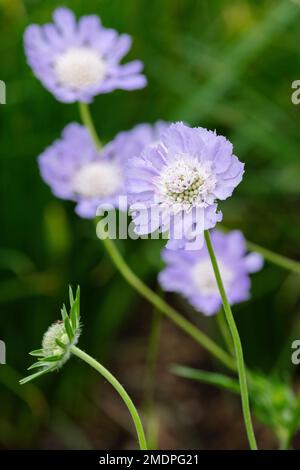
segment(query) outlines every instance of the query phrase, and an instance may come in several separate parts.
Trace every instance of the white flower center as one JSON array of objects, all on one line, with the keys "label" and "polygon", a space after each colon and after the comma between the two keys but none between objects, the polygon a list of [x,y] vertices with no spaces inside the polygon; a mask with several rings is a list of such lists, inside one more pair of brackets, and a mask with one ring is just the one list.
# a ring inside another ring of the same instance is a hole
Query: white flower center
[{"label": "white flower center", "polygon": [[187,154],[181,154],[176,156],[174,160],[164,169],[157,182],[157,186],[159,190],[160,202],[166,204],[176,212],[180,210],[184,210],[188,211],[195,207],[204,207],[213,202],[213,193],[216,183],[216,179],[212,171],[210,162],[199,162],[198,159]]},{"label": "white flower center", "polygon": [[59,56],[54,64],[54,67],[58,81],[62,85],[72,88],[76,90],[80,90],[96,84],[102,81],[105,76],[106,70],[106,63],[98,53],[91,48],[83,47],[76,48],[72,48]]},{"label": "white flower center", "polygon": [[[209,296],[219,294],[219,291],[212,266],[210,260],[205,259],[198,262],[193,266],[192,271],[192,280],[198,292],[205,296]],[[218,264],[225,290],[229,290],[232,282],[234,278],[234,272],[227,266],[223,263],[219,261]]]},{"label": "white flower center", "polygon": [[92,162],[78,169],[73,178],[72,185],[74,192],[79,195],[87,198],[111,196],[116,193],[121,186],[123,181],[121,170],[117,164],[108,162]]}]

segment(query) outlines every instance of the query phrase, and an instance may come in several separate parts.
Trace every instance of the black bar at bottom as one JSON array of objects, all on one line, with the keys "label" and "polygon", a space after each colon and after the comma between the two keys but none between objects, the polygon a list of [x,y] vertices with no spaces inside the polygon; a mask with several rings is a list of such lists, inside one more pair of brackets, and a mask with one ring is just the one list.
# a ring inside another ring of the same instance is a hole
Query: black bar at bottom
[{"label": "black bar at bottom", "polygon": [[282,468],[282,466],[295,463],[299,464],[299,455],[298,451],[112,451],[48,450],[4,450],[0,452],[0,468],[8,468],[4,464],[11,465],[30,466],[32,468],[40,468],[51,466],[58,468],[64,465],[73,466],[76,468],[95,468],[103,466],[134,469],[138,466],[143,466],[152,465],[156,466],[165,465],[181,465],[200,466],[206,464],[210,465],[215,464],[220,466],[226,464],[239,468],[243,463],[249,465],[258,463],[263,464],[270,465],[274,468]]}]

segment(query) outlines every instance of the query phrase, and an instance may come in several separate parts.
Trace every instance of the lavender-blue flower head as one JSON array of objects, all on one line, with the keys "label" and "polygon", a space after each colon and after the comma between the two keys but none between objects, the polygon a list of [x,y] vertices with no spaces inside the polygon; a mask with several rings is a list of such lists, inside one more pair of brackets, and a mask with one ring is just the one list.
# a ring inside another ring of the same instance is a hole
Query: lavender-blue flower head
[{"label": "lavender-blue flower head", "polygon": [[193,249],[197,249],[201,242],[204,230],[213,228],[222,217],[221,213],[217,211],[217,200],[224,200],[230,196],[235,188],[241,181],[244,170],[244,166],[232,152],[232,144],[224,137],[203,128],[191,128],[182,123],[177,123],[170,126],[161,136],[160,140],[156,144],[147,147],[139,158],[130,159],[127,175],[127,186],[132,202],[131,209],[136,227],[136,234],[143,235],[156,231],[169,232],[168,248],[176,249],[181,248],[189,248],[189,242],[193,239]]},{"label": "lavender-blue flower head", "polygon": [[[211,315],[218,312],[222,304],[221,299],[207,248],[203,246],[202,250],[194,251],[179,250],[175,251],[164,249],[162,253],[166,266],[159,276],[159,281],[164,291],[176,292],[181,294],[199,311],[206,315]],[[247,254],[245,239],[241,231],[232,231],[225,234],[215,230],[211,233],[211,237],[223,282],[230,304],[235,304],[247,300],[250,295],[250,288],[251,284],[249,274],[260,270],[263,265],[263,257],[256,253]]]},{"label": "lavender-blue flower head", "polygon": [[99,17],[95,15],[83,16],[77,23],[75,16],[72,11],[66,8],[57,8],[53,14],[54,23],[50,23],[43,26],[31,25],[26,29],[24,37],[25,50],[28,62],[34,73],[48,90],[60,101],[69,103],[78,101],[90,103],[95,95],[111,92],[116,89],[132,90],[142,88],[146,85],[146,79],[141,73],[143,65],[140,61],[133,61],[121,66],[120,61],[128,52],[131,46],[131,37],[126,34],[119,35],[114,29],[107,29],[102,26]]},{"label": "lavender-blue flower head", "polygon": [[99,205],[107,205],[122,209],[127,209],[119,206],[123,199],[119,198],[127,193],[125,181],[125,168],[130,157],[138,156],[145,147],[158,139],[161,132],[169,125],[159,122],[154,125],[142,124],[135,127],[131,130],[120,133],[100,151],[96,148],[86,128],[76,123],[71,123],[63,130],[62,137],[45,150],[39,158],[39,165],[42,177],[51,188],[53,193],[59,198],[72,200],[77,202],[76,211],[81,217],[90,218],[95,217]]}]

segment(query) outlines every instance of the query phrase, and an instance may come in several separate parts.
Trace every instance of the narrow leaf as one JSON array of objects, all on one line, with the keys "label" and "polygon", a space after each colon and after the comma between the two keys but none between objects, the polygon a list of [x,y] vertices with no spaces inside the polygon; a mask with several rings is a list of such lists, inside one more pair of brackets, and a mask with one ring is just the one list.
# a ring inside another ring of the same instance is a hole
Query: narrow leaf
[{"label": "narrow leaf", "polygon": [[70,319],[73,330],[75,330],[77,326],[77,308],[78,310],[77,303],[77,299],[76,299],[71,308],[70,315]]},{"label": "narrow leaf", "polygon": [[63,306],[61,310],[61,313],[63,321],[65,321],[65,320],[68,316],[68,314],[64,303]]},{"label": "narrow leaf", "polygon": [[22,385],[28,382],[33,380],[38,377],[47,373],[48,372],[50,372],[55,369],[53,368],[48,368],[50,369],[45,369],[41,371],[37,372],[36,373],[26,377],[18,382]]},{"label": "narrow leaf", "polygon": [[64,320],[64,325],[68,336],[70,341],[72,341],[73,337],[73,333],[70,323],[69,317],[67,316]]},{"label": "narrow leaf", "polygon": [[29,370],[31,370],[37,368],[43,368],[47,363],[42,362],[44,361],[40,361],[35,363],[34,363],[26,369]]},{"label": "narrow leaf", "polygon": [[57,345],[61,348],[65,350],[66,348],[66,344],[65,344],[58,339],[56,337],[56,341],[55,339]]},{"label": "narrow leaf", "polygon": [[77,286],[76,294],[76,298],[77,306],[78,307],[77,310],[78,323],[79,323],[80,315],[80,286]]},{"label": "narrow leaf", "polygon": [[55,355],[46,357],[43,358],[41,362],[43,361],[44,362],[56,362],[60,360],[62,358],[63,354],[59,355]]},{"label": "narrow leaf", "polygon": [[38,357],[39,356],[43,356],[44,354],[44,353],[43,349],[40,349],[36,350],[29,352],[29,355]]},{"label": "narrow leaf", "polygon": [[216,386],[230,391],[234,393],[239,393],[240,390],[238,381],[222,374],[209,372],[201,370],[191,368],[179,365],[173,365],[170,369],[174,374],[184,378],[195,380],[204,383]]},{"label": "narrow leaf", "polygon": [[74,298],[72,288],[69,284],[69,293],[70,307],[72,307],[74,303]]}]

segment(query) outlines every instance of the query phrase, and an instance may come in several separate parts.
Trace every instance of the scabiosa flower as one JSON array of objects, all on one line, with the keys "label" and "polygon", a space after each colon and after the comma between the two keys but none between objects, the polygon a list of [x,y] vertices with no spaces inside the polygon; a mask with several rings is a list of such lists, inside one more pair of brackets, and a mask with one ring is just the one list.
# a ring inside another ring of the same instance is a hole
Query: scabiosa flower
[{"label": "scabiosa flower", "polygon": [[213,228],[222,217],[221,213],[217,211],[217,200],[223,200],[231,196],[234,189],[242,180],[244,166],[232,152],[232,144],[224,137],[203,128],[191,128],[181,122],[172,125],[162,134],[159,142],[145,149],[140,158],[132,158],[129,163],[127,188],[132,200],[131,210],[136,227],[136,233],[142,235],[154,232],[158,229],[162,232],[169,231],[169,237],[168,248],[188,248],[192,237],[194,242],[196,233],[198,239],[202,239],[203,230]]},{"label": "scabiosa flower", "polygon": [[72,200],[77,202],[76,211],[81,217],[90,218],[95,217],[99,205],[108,205],[124,210],[128,207],[123,207],[124,202],[122,198],[127,192],[125,181],[125,168],[129,157],[138,156],[147,145],[158,140],[161,133],[168,125],[163,122],[159,122],[152,126],[148,124],[141,124],[128,131],[122,132],[112,141],[100,150],[96,148],[86,128],[76,123],[69,124],[63,131],[61,138],[43,152],[38,161],[42,177],[50,186],[54,194],[59,198]]},{"label": "scabiosa flower", "polygon": [[[162,256],[167,265],[159,275],[159,282],[164,290],[180,293],[199,311],[209,316],[218,312],[222,304],[221,299],[207,248],[203,246],[201,250],[191,252],[184,250],[172,251],[164,248]],[[211,237],[225,289],[230,304],[235,304],[247,300],[250,295],[250,279],[249,274],[260,270],[263,265],[263,257],[256,253],[247,254],[245,238],[240,231],[231,231],[226,234],[215,230],[211,233]]]},{"label": "scabiosa flower", "polygon": [[77,344],[81,332],[80,321],[80,290],[78,286],[75,299],[74,300],[72,289],[69,287],[70,311],[69,315],[64,304],[61,310],[62,320],[55,323],[50,326],[44,335],[42,342],[42,348],[31,352],[30,355],[37,357],[37,362],[31,365],[27,370],[37,370],[36,372],[21,380],[20,383],[24,384],[44,374],[57,370],[62,367],[69,358],[71,354],[71,348]]},{"label": "scabiosa flower", "polygon": [[31,25],[26,29],[24,37],[25,50],[28,62],[36,76],[40,79],[44,86],[60,101],[69,103],[79,101],[90,103],[95,95],[111,92],[116,89],[132,90],[142,88],[146,85],[146,79],[141,73],[143,66],[140,61],[133,61],[121,66],[120,62],[130,49],[131,45],[131,38],[126,34],[119,35],[115,30],[104,28],[101,24],[99,17],[95,15],[83,16],[77,23],[75,16],[72,11],[66,8],[57,8],[53,14],[54,23],[50,23],[43,26]]}]

